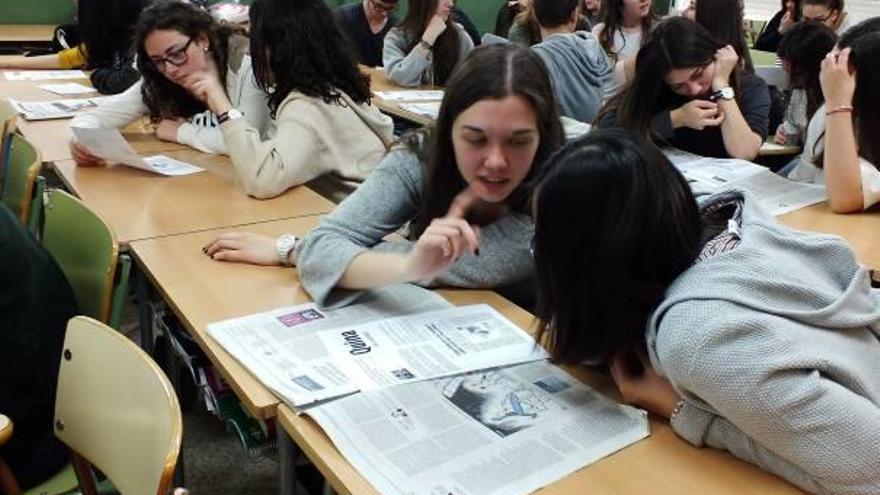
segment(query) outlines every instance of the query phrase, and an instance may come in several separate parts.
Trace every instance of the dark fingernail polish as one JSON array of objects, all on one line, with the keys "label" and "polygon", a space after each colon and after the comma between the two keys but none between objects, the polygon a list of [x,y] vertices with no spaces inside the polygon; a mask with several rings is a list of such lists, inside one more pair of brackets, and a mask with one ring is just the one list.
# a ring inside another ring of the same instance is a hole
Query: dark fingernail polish
[{"label": "dark fingernail polish", "polygon": [[480,251],[478,247],[474,252],[475,256],[479,257],[480,253]]}]

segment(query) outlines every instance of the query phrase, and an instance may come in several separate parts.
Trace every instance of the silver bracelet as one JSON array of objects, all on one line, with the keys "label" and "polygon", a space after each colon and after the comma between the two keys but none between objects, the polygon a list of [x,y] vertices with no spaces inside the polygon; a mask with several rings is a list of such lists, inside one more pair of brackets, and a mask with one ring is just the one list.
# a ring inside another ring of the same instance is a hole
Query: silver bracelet
[{"label": "silver bracelet", "polygon": [[685,400],[683,399],[679,399],[671,413],[669,418],[670,424],[674,418],[680,413],[685,404]]}]

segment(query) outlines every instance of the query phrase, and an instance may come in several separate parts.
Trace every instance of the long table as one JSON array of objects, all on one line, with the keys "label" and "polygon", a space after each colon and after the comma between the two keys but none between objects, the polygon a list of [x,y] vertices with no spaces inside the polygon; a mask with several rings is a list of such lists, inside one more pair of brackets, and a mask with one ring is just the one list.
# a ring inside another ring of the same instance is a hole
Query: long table
[{"label": "long table", "polygon": [[13,25],[0,25],[0,42],[11,43],[36,42],[50,42],[53,36],[55,27],[54,25],[24,24],[17,24]]},{"label": "long table", "polygon": [[821,233],[837,235],[847,240],[860,263],[873,270],[880,270],[880,207],[875,207],[868,211],[850,214],[841,214],[832,212],[827,202],[823,202],[777,217],[780,222],[793,228]]}]

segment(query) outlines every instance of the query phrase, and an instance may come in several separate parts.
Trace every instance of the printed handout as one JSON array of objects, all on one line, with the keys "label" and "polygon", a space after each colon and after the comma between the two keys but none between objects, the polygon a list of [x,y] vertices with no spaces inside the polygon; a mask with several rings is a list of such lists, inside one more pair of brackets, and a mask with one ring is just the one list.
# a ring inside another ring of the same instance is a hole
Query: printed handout
[{"label": "printed handout", "polygon": [[145,157],[141,157],[125,140],[117,128],[88,128],[72,127],[71,130],[79,143],[85,146],[91,153],[100,158],[143,170],[167,176],[176,176],[187,175],[204,170],[191,164],[160,155]]}]

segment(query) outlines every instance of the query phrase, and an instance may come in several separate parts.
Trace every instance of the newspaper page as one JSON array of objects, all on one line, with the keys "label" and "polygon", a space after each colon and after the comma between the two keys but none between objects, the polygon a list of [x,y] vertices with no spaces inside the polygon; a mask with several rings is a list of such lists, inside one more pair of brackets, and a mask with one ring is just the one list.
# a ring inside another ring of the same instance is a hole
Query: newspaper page
[{"label": "newspaper page", "polygon": [[400,495],[521,495],[530,493],[648,436],[649,428],[646,412],[614,403],[545,360],[511,367],[491,369],[428,381],[363,392],[314,407],[307,412],[320,425],[342,454],[380,493]]},{"label": "newspaper page", "polygon": [[321,401],[363,390],[438,377],[475,369],[546,358],[546,352],[536,345],[530,336],[487,306],[454,307],[437,294],[411,285],[401,285],[371,292],[356,304],[338,309],[326,311],[311,303],[210,324],[207,332],[262,382],[297,410]]},{"label": "newspaper page", "polygon": [[77,95],[98,92],[95,88],[77,83],[62,83],[58,84],[43,84],[37,86],[40,88],[55,94],[62,95]]},{"label": "newspaper page", "polygon": [[778,175],[759,165],[744,160],[732,159],[705,158],[678,150],[663,150],[665,154],[686,178],[695,194],[710,194],[729,189],[739,189],[751,192],[764,209],[774,215],[781,215],[826,200],[828,195],[824,186],[793,181]]},{"label": "newspaper page", "polygon": [[438,101],[442,100],[444,94],[443,90],[389,90],[385,91],[375,91],[374,94],[383,100],[396,102],[407,101]]},{"label": "newspaper page", "polygon": [[156,155],[142,158],[128,143],[121,134],[119,130],[114,128],[93,128],[71,127],[71,131],[79,142],[83,145],[95,156],[135,168],[167,176],[181,176],[203,171],[200,167],[162,155]]},{"label": "newspaper page", "polygon": [[435,102],[415,103],[401,103],[399,108],[431,119],[436,120],[439,114],[440,106],[440,101]]},{"label": "newspaper page", "polygon": [[31,121],[56,119],[73,117],[78,112],[96,107],[103,97],[95,97],[84,99],[65,99],[50,101],[30,101],[26,102],[13,99],[9,100],[12,105],[18,113],[22,114],[25,119]]}]

